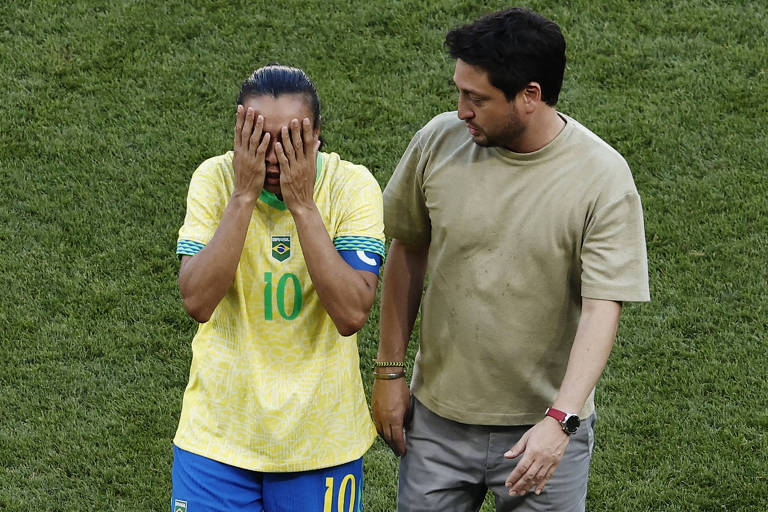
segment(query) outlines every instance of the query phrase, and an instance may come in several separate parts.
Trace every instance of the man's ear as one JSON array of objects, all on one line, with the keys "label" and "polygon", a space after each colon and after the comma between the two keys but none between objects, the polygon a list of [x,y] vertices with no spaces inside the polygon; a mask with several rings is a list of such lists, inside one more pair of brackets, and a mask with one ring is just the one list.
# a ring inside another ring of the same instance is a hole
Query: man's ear
[{"label": "man's ear", "polygon": [[522,101],[522,104],[526,112],[531,113],[536,110],[541,102],[542,94],[541,85],[537,82],[529,82],[519,94]]}]

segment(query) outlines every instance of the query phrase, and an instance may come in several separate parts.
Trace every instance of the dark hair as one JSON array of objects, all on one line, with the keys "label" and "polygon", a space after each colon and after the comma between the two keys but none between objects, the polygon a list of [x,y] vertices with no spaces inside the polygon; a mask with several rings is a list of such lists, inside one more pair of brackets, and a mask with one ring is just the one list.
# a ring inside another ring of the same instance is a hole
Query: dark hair
[{"label": "dark hair", "polygon": [[294,67],[272,64],[256,69],[243,83],[236,103],[240,105],[248,98],[254,96],[270,95],[276,98],[282,94],[303,94],[312,110],[314,128],[319,129],[321,124],[320,101],[315,85],[303,70]]},{"label": "dark hair", "polygon": [[535,12],[521,8],[509,8],[482,17],[470,24],[455,28],[446,35],[445,44],[451,57],[481,68],[488,72],[490,84],[504,92],[506,98],[510,100],[530,82],[538,82],[542,90],[542,100],[553,107],[557,103],[565,67],[565,40],[558,25]]}]

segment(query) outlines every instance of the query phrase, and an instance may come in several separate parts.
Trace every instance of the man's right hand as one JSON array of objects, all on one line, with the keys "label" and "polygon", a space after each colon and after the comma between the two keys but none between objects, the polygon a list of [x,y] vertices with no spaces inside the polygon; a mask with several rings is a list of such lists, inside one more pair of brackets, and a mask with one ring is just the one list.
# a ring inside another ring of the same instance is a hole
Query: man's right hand
[{"label": "man's right hand", "polygon": [[404,430],[406,417],[410,404],[410,392],[405,378],[390,380],[374,379],[371,404],[375,424],[378,432],[396,455],[401,456],[406,454]]},{"label": "man's right hand", "polygon": [[251,201],[255,202],[261,192],[264,185],[266,169],[265,157],[270,139],[270,133],[263,133],[264,119],[261,115],[256,116],[255,112],[252,108],[245,109],[242,105],[238,105],[234,135],[234,152],[233,165],[235,173],[235,195],[241,195]]}]

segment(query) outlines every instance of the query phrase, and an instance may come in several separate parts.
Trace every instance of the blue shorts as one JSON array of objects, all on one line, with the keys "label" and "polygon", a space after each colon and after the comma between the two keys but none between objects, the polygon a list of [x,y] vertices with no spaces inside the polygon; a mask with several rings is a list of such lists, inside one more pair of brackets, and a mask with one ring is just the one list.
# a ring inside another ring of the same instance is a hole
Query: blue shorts
[{"label": "blue shorts", "polygon": [[361,512],[363,479],[362,468],[362,458],[339,466],[302,472],[280,473],[265,473],[238,468],[191,453],[174,446],[171,512],[227,512],[231,511],[268,512]]}]

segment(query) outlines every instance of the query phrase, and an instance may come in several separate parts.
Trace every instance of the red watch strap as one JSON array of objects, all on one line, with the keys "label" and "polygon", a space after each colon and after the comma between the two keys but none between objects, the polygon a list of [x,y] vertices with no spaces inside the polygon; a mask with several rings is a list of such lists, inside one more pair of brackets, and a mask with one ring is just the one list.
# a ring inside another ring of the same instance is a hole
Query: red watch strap
[{"label": "red watch strap", "polygon": [[565,419],[567,415],[566,413],[560,410],[553,408],[548,408],[545,413],[545,416],[549,416],[553,418],[562,423]]}]

